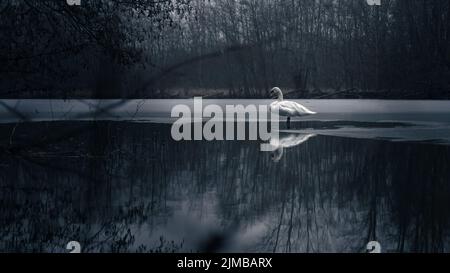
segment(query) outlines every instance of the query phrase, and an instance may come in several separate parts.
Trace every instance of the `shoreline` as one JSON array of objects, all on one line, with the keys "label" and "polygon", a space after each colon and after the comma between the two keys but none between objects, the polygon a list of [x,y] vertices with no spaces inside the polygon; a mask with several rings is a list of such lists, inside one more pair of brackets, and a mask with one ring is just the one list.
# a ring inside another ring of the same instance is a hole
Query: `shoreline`
[{"label": "shoreline", "polygon": [[[31,91],[26,93],[10,94],[0,94],[0,99],[187,99],[195,97],[201,97],[205,99],[268,99],[268,96],[264,96],[262,91],[256,91],[252,94],[248,95],[237,95],[243,93],[240,91],[234,91],[227,89],[199,88],[174,88],[165,90],[156,90],[156,92],[148,92],[148,95],[144,93],[133,95],[125,95],[119,93],[126,93],[125,89],[117,94],[105,94],[105,92],[99,92],[88,90],[58,91],[59,95],[53,95],[54,91]],[[281,88],[286,91],[284,97],[287,99],[355,99],[406,100],[450,100],[450,90],[446,91],[436,91],[432,92],[428,91],[394,90],[365,90],[353,88],[344,90],[332,90],[328,89],[324,90],[317,89],[313,90],[297,90],[290,88]]]}]

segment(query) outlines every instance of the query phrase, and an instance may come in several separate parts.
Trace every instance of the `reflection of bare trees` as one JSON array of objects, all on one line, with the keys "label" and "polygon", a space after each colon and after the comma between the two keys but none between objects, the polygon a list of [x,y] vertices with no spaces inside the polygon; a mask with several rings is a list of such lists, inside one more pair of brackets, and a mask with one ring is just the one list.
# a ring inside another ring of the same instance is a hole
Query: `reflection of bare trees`
[{"label": "reflection of bare trees", "polygon": [[[445,251],[448,246],[449,213],[442,208],[450,206],[449,172],[447,168],[450,155],[450,147],[324,137],[316,137],[290,149],[276,165],[271,158],[259,151],[259,142],[175,142],[170,139],[169,125],[123,123],[117,122],[78,122],[70,125],[59,123],[23,123],[15,129],[13,144],[21,148],[9,149],[9,137],[14,125],[1,125],[0,130],[8,135],[0,140],[5,152],[0,155],[0,216],[3,224],[0,230],[0,249],[8,251],[63,251],[68,240],[80,240],[85,251],[191,251],[199,248],[183,240],[188,238],[171,238],[167,233],[169,220],[184,207],[188,216],[211,217],[206,211],[212,207],[215,219],[210,221],[221,228],[212,233],[228,242],[245,241],[244,235],[253,232],[255,226],[264,226],[242,249],[271,252],[304,252],[361,251],[368,240],[377,239],[387,251]],[[79,134],[69,134],[65,137],[52,138],[73,130],[80,130]],[[31,139],[40,145],[28,145]]]}]

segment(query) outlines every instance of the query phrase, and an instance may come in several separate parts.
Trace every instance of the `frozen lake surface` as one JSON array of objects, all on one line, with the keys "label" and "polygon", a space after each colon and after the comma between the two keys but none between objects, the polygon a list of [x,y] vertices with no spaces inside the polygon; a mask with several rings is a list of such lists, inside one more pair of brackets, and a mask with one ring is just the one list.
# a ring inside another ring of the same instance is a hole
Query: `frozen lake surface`
[{"label": "frozen lake surface", "polygon": [[[375,100],[296,100],[316,112],[317,115],[294,120],[298,122],[314,121],[308,124],[310,128],[301,125],[293,126],[292,130],[284,130],[285,132],[302,133],[312,133],[316,134],[358,138],[378,138],[396,141],[422,141],[446,144],[450,144],[450,101],[397,101]],[[43,121],[103,120],[160,123],[172,123],[175,119],[170,117],[170,113],[173,106],[181,104],[188,105],[193,109],[193,100],[2,100],[0,106],[0,123],[12,123],[26,119],[34,122]],[[225,105],[269,105],[271,100],[203,100],[203,105],[216,104],[225,107]],[[334,123],[338,124],[331,129],[323,124],[332,125]]]}]

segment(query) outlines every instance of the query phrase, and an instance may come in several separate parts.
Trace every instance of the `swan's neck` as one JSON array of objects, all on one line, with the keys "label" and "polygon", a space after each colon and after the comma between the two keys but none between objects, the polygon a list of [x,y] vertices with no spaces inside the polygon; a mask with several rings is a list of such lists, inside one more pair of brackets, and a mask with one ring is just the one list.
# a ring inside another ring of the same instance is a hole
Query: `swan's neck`
[{"label": "swan's neck", "polygon": [[279,94],[277,99],[279,102],[283,101],[283,94]]}]

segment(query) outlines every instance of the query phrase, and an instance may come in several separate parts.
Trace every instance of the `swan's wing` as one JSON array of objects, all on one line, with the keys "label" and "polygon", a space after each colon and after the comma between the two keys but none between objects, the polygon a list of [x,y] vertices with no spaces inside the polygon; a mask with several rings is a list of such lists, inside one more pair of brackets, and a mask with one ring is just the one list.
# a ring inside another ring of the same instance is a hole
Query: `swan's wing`
[{"label": "swan's wing", "polygon": [[301,116],[315,114],[315,113],[304,106],[298,103],[291,101],[283,101],[279,103],[279,111],[280,115],[295,116]]}]

